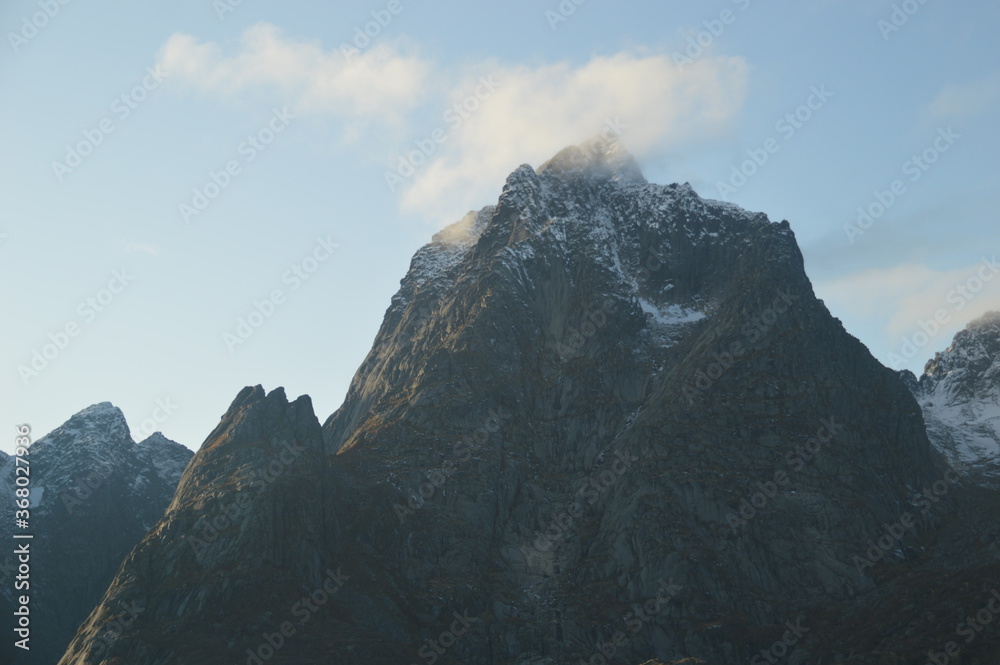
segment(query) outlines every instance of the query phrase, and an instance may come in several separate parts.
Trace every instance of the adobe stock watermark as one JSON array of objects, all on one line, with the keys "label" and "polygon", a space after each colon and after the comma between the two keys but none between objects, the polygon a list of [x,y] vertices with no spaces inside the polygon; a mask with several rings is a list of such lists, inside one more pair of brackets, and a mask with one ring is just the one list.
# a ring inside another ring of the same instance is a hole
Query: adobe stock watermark
[{"label": "adobe stock watermark", "polygon": [[397,502],[393,503],[393,508],[400,524],[404,524],[407,518],[425,505],[428,500],[457,472],[461,464],[470,461],[474,453],[481,449],[490,439],[491,435],[499,433],[502,428],[502,421],[512,419],[513,415],[501,406],[496,410],[490,408],[482,425],[470,434],[463,435],[460,441],[452,445],[453,457],[445,460],[440,467],[428,473],[424,482],[407,498],[406,505]]},{"label": "adobe stock watermark", "polygon": [[273,316],[279,307],[285,303],[288,294],[298,291],[305,282],[309,280],[340,246],[332,241],[329,235],[325,238],[318,237],[312,251],[304,258],[292,264],[281,276],[281,282],[289,287],[288,292],[279,287],[273,289],[262,300],[254,300],[252,309],[247,315],[238,317],[234,332],[223,332],[223,341],[231,354],[235,352],[236,348],[247,342],[263,324]]},{"label": "adobe stock watermark", "polygon": [[577,10],[577,8],[585,4],[587,0],[561,0],[555,10],[549,9],[543,12],[552,32],[556,32],[560,24],[566,22]]},{"label": "adobe stock watermark", "polygon": [[200,187],[195,187],[192,192],[192,197],[189,203],[182,203],[177,207],[183,222],[189,223],[192,217],[197,217],[232,184],[233,180],[243,172],[243,165],[253,162],[274,141],[278,134],[282,133],[296,116],[285,107],[281,109],[273,108],[272,115],[262,128],[239,143],[236,148],[237,157],[242,157],[242,162],[238,159],[231,159],[218,171],[210,171],[208,180]]},{"label": "adobe stock watermark", "polygon": [[590,307],[584,313],[576,326],[568,326],[562,340],[556,343],[556,350],[562,360],[580,355],[581,351],[591,338],[608,323],[609,317],[617,310],[617,304],[610,300]]},{"label": "adobe stock watermark", "polygon": [[[240,491],[235,499],[227,503],[210,518],[203,514],[193,525],[192,531],[198,533],[185,535],[185,539],[194,552],[196,562],[200,564],[209,546],[221,536],[222,532],[237,524],[239,520],[249,512],[253,504],[253,495],[248,491]],[[300,442],[283,442],[281,450],[272,457],[268,464],[263,467],[261,477],[252,479],[249,487],[255,490],[258,496],[282,476],[287,468],[301,460],[307,450]]]},{"label": "adobe stock watermark", "polygon": [[713,354],[715,362],[696,372],[692,380],[684,384],[682,391],[690,404],[694,403],[695,398],[711,388],[720,378],[734,366],[751,350],[752,346],[766,334],[777,322],[782,314],[787,313],[800,297],[794,296],[786,290],[778,289],[771,305],[745,323],[741,328],[742,339],[733,341],[727,349]]},{"label": "adobe stock watermark", "polygon": [[921,509],[921,514],[927,516],[931,514],[931,509],[947,495],[952,487],[957,485],[962,481],[955,471],[948,469],[942,478],[927,486],[923,487],[921,491],[917,492],[910,498],[910,502],[913,506]]},{"label": "adobe stock watermark", "polygon": [[479,621],[477,618],[469,616],[467,612],[458,613],[457,611],[453,613],[454,621],[434,639],[427,639],[422,646],[418,648],[417,655],[428,665],[432,665],[463,636],[467,633],[473,622]]},{"label": "adobe stock watermark", "polygon": [[[780,488],[791,487],[791,473],[779,468],[774,473],[771,480],[757,483],[758,491],[742,499],[736,511],[729,513],[726,518],[728,524],[735,534],[750,521],[760,514],[777,495]],[[784,460],[794,474],[802,471],[806,465],[816,459],[822,450],[845,426],[836,422],[832,415],[830,418],[821,420],[821,425],[814,435],[785,455]]]},{"label": "adobe stock watermark", "polygon": [[792,139],[834,95],[824,84],[811,87],[809,95],[804,102],[793,111],[785,114],[775,123],[774,128],[781,138],[768,137],[760,147],[747,149],[748,159],[737,165],[732,166],[728,181],[717,181],[716,185],[720,196],[724,198],[736,193],[780,150],[782,143]]},{"label": "adobe stock watermark", "polygon": [[92,472],[83,478],[78,478],[72,486],[66,491],[61,494],[60,498],[69,515],[73,515],[76,511],[77,507],[83,505],[104,482],[110,477],[112,469],[108,468],[103,468]]},{"label": "adobe stock watermark", "polygon": [[[900,177],[891,182],[887,190],[876,190],[873,194],[875,200],[869,204],[858,208],[858,218],[854,224],[844,224],[843,228],[850,243],[854,244],[857,238],[869,230],[877,220],[881,219],[891,207],[908,192],[907,183]],[[909,183],[915,183],[940,160],[941,155],[949,151],[961,136],[953,131],[950,127],[937,129],[937,137],[922,151],[914,154],[904,162],[901,168],[903,175],[908,177]]]},{"label": "adobe stock watermark", "polygon": [[876,26],[879,30],[882,36],[884,41],[888,42],[892,34],[899,31],[929,0],[904,0],[900,3],[892,5],[892,11],[888,19],[883,18],[876,21]]},{"label": "adobe stock watermark", "polygon": [[643,280],[649,279],[653,274],[661,269],[665,263],[666,257],[663,252],[654,248],[650,247],[646,253],[644,261],[640,261],[638,277]]},{"label": "adobe stock watermark", "polygon": [[[869,546],[862,557],[857,555],[853,556],[852,561],[859,573],[863,574],[865,569],[873,567],[890,552],[895,550],[901,559],[898,543],[905,537],[907,531],[917,532],[917,516],[906,510],[894,524],[883,524],[883,534],[866,542]],[[943,477],[910,497],[910,504],[920,509],[920,515],[928,516],[935,505],[949,492],[950,488],[960,482],[959,476],[953,471],[949,469]]]},{"label": "adobe stock watermark", "polygon": [[[964,642],[966,645],[970,644],[992,624],[994,620],[1000,613],[1000,590],[994,588],[987,602],[974,614],[967,615],[956,627],[956,635],[965,638]],[[928,651],[926,665],[948,665],[958,658],[962,648],[958,642],[953,640],[948,642],[944,647],[942,652]]]},{"label": "adobe stock watermark", "polygon": [[137,618],[147,609],[143,601],[130,601],[123,611],[118,613],[108,623],[103,623],[101,629],[91,643],[91,654],[96,657],[100,657],[110,649],[122,634],[132,626]]},{"label": "adobe stock watermark", "polygon": [[593,153],[599,152],[605,149],[609,145],[618,143],[622,138],[629,125],[622,120],[620,116],[616,115],[615,116],[606,118],[597,137],[598,141],[594,141],[584,144],[583,148]]},{"label": "adobe stock watermark", "polygon": [[883,531],[879,536],[868,541],[868,549],[864,552],[864,556],[853,555],[852,562],[859,573],[863,574],[866,568],[874,567],[876,563],[882,560],[889,551],[897,550],[897,555],[902,557],[901,551],[899,551],[898,544],[909,530],[915,533],[917,527],[914,514],[906,511],[895,523],[882,525]]},{"label": "adobe stock watermark", "polygon": [[360,56],[363,51],[369,47],[380,34],[391,24],[395,17],[405,11],[405,6],[401,0],[389,0],[385,8],[376,10],[371,10],[370,14],[373,20],[367,22],[362,26],[356,26],[353,34],[352,45],[342,42],[340,48],[348,63],[354,58]]},{"label": "adobe stock watermark", "polygon": [[918,321],[919,330],[902,338],[899,353],[889,353],[888,361],[893,368],[900,369],[930,343],[945,327],[951,320],[952,314],[960,311],[977,296],[981,293],[987,283],[991,281],[1000,270],[995,254],[992,258],[984,257],[975,274],[954,286],[947,294],[946,301],[953,306],[951,312],[944,308],[937,309],[932,316]]},{"label": "adobe stock watermark", "polygon": [[580,659],[579,665],[608,665],[612,662],[621,662],[615,659],[637,633],[642,630],[643,626],[653,620],[670,601],[682,591],[684,587],[675,583],[671,580],[661,580],[657,588],[656,596],[641,603],[633,603],[631,610],[622,617],[626,630],[620,630],[616,632],[606,641],[597,643],[595,653],[588,659]]},{"label": "adobe stock watermark", "polygon": [[[110,466],[96,470],[81,478],[77,478],[73,484],[60,495],[60,499],[68,514],[73,515],[79,507],[92,497],[94,492],[110,477],[114,469]],[[150,417],[143,420],[139,433],[144,438],[156,431],[156,427],[168,419],[178,407],[168,398],[163,399],[157,398],[155,406]]]},{"label": "adobe stock watermark", "polygon": [[53,161],[51,166],[54,173],[60,183],[84,162],[102,144],[108,136],[118,129],[115,119],[119,122],[126,120],[166,78],[166,74],[157,65],[146,69],[146,74],[141,81],[127,92],[120,95],[110,104],[111,115],[103,117],[93,129],[82,130],[83,139],[72,146],[66,144],[63,162]]},{"label": "adobe stock watermark", "polygon": [[156,398],[154,407],[150,413],[149,417],[145,418],[140,422],[136,433],[138,436],[134,437],[137,441],[141,441],[160,430],[160,426],[168,420],[178,408],[177,404],[173,403],[170,397],[164,398]]},{"label": "adobe stock watermark", "polygon": [[[701,22],[705,29],[687,37],[687,48],[682,52],[674,52],[671,57],[674,63],[681,71],[687,66],[693,64],[725,31],[728,26],[736,22],[739,15],[729,8],[721,10],[718,17]],[[749,8],[752,0],[730,0],[742,12]]]},{"label": "adobe stock watermark", "polygon": [[[93,472],[82,478],[77,479],[73,485],[61,494],[61,500],[69,515],[73,515],[77,507],[83,505],[93,494],[110,476],[112,468],[104,468]],[[168,396],[167,398],[156,398],[150,417],[144,418],[133,438],[141,441],[156,431],[158,426],[167,421],[178,407]]]},{"label": "adobe stock watermark", "polygon": [[775,664],[789,653],[791,649],[799,643],[810,629],[802,625],[804,619],[798,618],[794,624],[789,620],[785,625],[786,629],[780,638],[768,647],[762,650],[750,661],[751,665]]},{"label": "adobe stock watermark", "polygon": [[298,631],[296,624],[303,627],[334,597],[350,578],[338,567],[336,571],[328,569],[321,586],[311,591],[303,589],[305,593],[290,609],[289,614],[296,619],[296,623],[287,620],[278,625],[278,630],[272,633],[263,633],[261,637],[263,641],[255,648],[247,648],[247,665],[262,665],[273,657]]},{"label": "adobe stock watermark", "polygon": [[93,322],[99,314],[106,310],[116,299],[134,281],[134,276],[128,273],[128,269],[114,270],[107,286],[79,303],[76,309],[76,313],[80,320],[74,319],[66,323],[61,329],[48,334],[48,341],[31,350],[31,359],[26,363],[19,364],[17,368],[18,374],[25,386],[29,385],[30,380],[36,377],[50,365],[61,353],[67,349],[73,339],[78,336],[86,325]]},{"label": "adobe stock watermark", "polygon": [[425,165],[438,150],[439,146],[447,142],[452,132],[457,130],[480,109],[481,105],[489,99],[502,84],[492,75],[479,77],[477,86],[471,94],[444,111],[442,118],[449,128],[437,127],[427,137],[413,141],[415,148],[399,155],[395,169],[384,171],[384,179],[391,192],[395,192],[398,187]]},{"label": "adobe stock watermark", "polygon": [[213,0],[212,6],[219,20],[224,21],[227,14],[234,12],[239,7],[242,5],[244,0]]},{"label": "adobe stock watermark", "polygon": [[69,4],[72,0],[38,0],[37,5],[41,10],[22,17],[20,30],[16,33],[12,31],[8,32],[8,40],[15,54],[49,24],[52,19],[59,14],[64,6]]},{"label": "adobe stock watermark", "polygon": [[548,527],[536,533],[530,545],[522,545],[520,551],[528,567],[540,567],[548,576],[555,573],[550,559],[544,555],[551,553],[558,544],[569,536],[576,522],[583,516],[586,506],[593,506],[639,461],[639,457],[618,450],[613,455],[613,460],[608,466],[584,480],[564,509],[556,511],[551,515]]}]

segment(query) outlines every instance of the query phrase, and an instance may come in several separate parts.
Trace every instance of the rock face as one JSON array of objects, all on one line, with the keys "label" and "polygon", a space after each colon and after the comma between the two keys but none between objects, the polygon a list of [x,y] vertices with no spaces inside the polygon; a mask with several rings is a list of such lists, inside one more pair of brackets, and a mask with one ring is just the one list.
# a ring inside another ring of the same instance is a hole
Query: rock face
[{"label": "rock face", "polygon": [[[320,427],[306,397],[289,404],[281,390],[244,389],[190,465],[165,516],[128,557],[104,599],[77,635],[60,663],[207,664],[217,662],[532,664],[680,662],[747,663],[760,654],[794,663],[908,662],[904,660],[834,660],[841,653],[903,654],[905,640],[935,640],[954,631],[950,619],[914,638],[910,625],[884,620],[879,643],[831,644],[816,635],[848,614],[863,622],[890,592],[883,570],[899,578],[923,561],[916,534],[928,520],[903,528],[914,490],[939,480],[945,466],[926,438],[918,405],[895,373],[881,366],[814,296],[789,224],[698,196],[688,185],[648,185],[631,158],[615,144],[595,142],[564,150],[537,170],[523,165],[510,175],[499,201],[437,234],[415,257],[341,408]],[[146,608],[110,647],[99,642],[99,631],[131,604]],[[967,566],[985,566],[985,556],[970,552]]]},{"label": "rock face", "polygon": [[[105,593],[124,557],[162,516],[192,452],[158,433],[136,445],[121,410],[106,402],[88,407],[30,446],[31,513],[31,588],[16,592],[30,594],[32,638],[29,652],[13,648],[11,639],[3,639],[3,662],[50,664],[58,660],[81,623]],[[14,575],[12,551],[5,545],[0,561],[3,565],[2,604],[4,617],[12,617],[15,591],[6,574]],[[14,458],[5,457],[0,463],[0,479],[6,497],[14,497]],[[13,500],[5,501],[0,527],[0,540],[10,544],[15,509]]]},{"label": "rock face", "polygon": [[[322,588],[327,573],[322,566],[328,509],[337,509],[328,495],[320,427],[306,396],[289,405],[281,389],[266,395],[259,386],[242,390],[221,422],[199,449],[163,518],[127,558],[103,602],[82,627],[61,662],[185,662],[187,652],[200,652],[209,660],[245,639],[258,638],[270,625],[269,619],[301,621],[301,614],[280,616],[284,596],[301,594],[300,587]],[[118,636],[107,640],[107,626],[131,610],[136,607],[135,618],[120,632],[147,636],[141,643]]]},{"label": "rock face", "polygon": [[930,439],[959,473],[977,482],[1000,488],[1000,312],[990,312],[972,322],[955,336],[950,347],[929,360],[919,380],[907,371],[902,372],[903,378],[921,405]]}]

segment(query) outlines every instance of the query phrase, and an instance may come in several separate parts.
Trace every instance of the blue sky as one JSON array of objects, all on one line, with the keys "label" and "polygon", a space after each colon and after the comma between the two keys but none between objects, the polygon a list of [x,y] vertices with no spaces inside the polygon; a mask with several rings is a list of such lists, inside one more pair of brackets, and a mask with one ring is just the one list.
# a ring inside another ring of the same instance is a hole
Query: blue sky
[{"label": "blue sky", "polygon": [[[973,317],[1000,306],[1000,283],[990,262],[998,247],[996,205],[988,201],[998,179],[1000,70],[996,40],[1000,7],[990,2],[835,0],[780,4],[744,0],[701,3],[581,2],[435,3],[407,0],[343,3],[244,0],[99,3],[13,0],[0,5],[1,47],[0,255],[5,359],[0,385],[4,423],[29,423],[39,437],[88,404],[108,400],[122,408],[137,438],[154,429],[197,449],[243,385],[284,386],[290,395],[310,394],[321,420],[337,408],[414,253],[439,228],[496,199],[507,173],[616,125],[652,183],[689,182],[705,198],[722,198],[792,223],[818,296],[884,364],[917,370]],[[238,320],[260,323],[240,344]],[[0,449],[12,450],[13,430]]]}]

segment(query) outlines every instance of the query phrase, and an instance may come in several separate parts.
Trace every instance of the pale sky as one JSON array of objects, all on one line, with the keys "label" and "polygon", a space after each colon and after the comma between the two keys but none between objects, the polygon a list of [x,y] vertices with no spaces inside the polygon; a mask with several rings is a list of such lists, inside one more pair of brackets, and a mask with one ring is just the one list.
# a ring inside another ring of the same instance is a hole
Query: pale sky
[{"label": "pale sky", "polygon": [[[960,3],[866,0],[667,2],[357,2],[200,0],[72,2],[13,0],[1,4],[0,99],[0,256],[5,360],[0,377],[0,410],[10,432],[0,449],[12,451],[15,424],[28,423],[39,437],[90,404],[107,400],[122,408],[137,440],[154,429],[196,450],[244,385],[284,386],[289,395],[310,394],[321,421],[338,407],[416,250],[444,225],[496,200],[507,174],[523,162],[537,166],[561,148],[616,126],[651,183],[689,182],[702,197],[723,199],[792,223],[818,296],[884,364],[918,370],[972,318],[1000,305],[1000,282],[993,263],[1000,234],[992,194],[999,179],[1000,66],[996,44],[1000,7],[984,0]],[[245,340],[239,337],[241,317],[259,324]]]}]

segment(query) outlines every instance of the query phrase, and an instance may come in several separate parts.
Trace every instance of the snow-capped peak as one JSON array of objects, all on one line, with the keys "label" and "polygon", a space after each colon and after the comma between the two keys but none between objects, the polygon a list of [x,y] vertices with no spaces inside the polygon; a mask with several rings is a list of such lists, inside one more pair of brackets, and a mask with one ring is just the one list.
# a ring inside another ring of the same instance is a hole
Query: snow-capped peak
[{"label": "snow-capped peak", "polygon": [[62,442],[78,446],[88,446],[110,444],[124,445],[133,443],[128,425],[121,410],[109,402],[102,402],[90,406],[78,412],[62,425],[37,441],[34,446],[44,443],[58,445]]},{"label": "snow-capped peak", "polygon": [[174,444],[176,443],[166,437],[159,431],[157,431],[148,436],[148,437],[137,444],[145,447],[149,447],[167,444]]},{"label": "snow-capped peak", "polygon": [[573,177],[584,177],[644,185],[646,181],[636,161],[618,139],[599,136],[578,145],[570,146],[562,150],[539,167],[536,172],[540,175],[549,174],[562,178]]},{"label": "snow-capped peak", "polygon": [[957,468],[968,471],[971,475],[1000,483],[1000,312],[985,313],[955,335],[951,345],[928,362],[919,380],[914,381],[911,375],[904,374],[904,379],[923,409],[929,437]]}]

